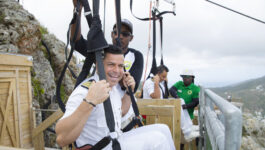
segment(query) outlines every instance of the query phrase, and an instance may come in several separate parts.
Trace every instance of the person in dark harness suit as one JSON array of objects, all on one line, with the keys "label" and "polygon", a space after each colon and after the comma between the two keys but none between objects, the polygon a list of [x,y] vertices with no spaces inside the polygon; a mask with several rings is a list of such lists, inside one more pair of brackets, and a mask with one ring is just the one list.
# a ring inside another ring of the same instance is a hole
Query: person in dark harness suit
[{"label": "person in dark harness suit", "polygon": [[[103,64],[105,69],[106,79],[100,81],[97,73],[84,81],[74,90],[67,101],[65,114],[63,116],[56,125],[57,143],[61,146],[65,146],[75,141],[78,149],[84,146],[88,147],[95,144],[104,137],[111,134],[108,129],[103,107],[103,103],[109,96],[111,102],[115,125],[115,131],[122,150],[143,150],[147,149],[158,150],[174,150],[175,148],[169,128],[165,125],[161,124],[156,124],[144,126],[135,129],[124,133],[121,130],[121,118],[129,109],[127,101],[130,101],[130,97],[121,89],[119,82],[122,81],[125,87],[131,86],[133,90],[135,86],[134,78],[128,72],[124,72],[124,57],[120,48],[110,45],[109,48],[104,49],[104,53]],[[111,143],[104,148],[104,150],[111,150]]]},{"label": "person in dark harness suit", "polygon": [[[133,27],[132,23],[128,20],[126,19],[122,19],[121,22],[122,26],[121,27],[121,36],[120,36],[122,52],[124,54],[125,58],[125,70],[129,72],[134,78],[136,82],[136,85],[134,91],[136,91],[138,87],[142,76],[143,70],[143,56],[141,52],[132,48],[128,48],[129,42],[131,42],[133,39]],[[78,39],[76,42],[75,49],[78,51],[84,51],[87,49],[86,46],[86,41],[80,33]],[[113,26],[113,30],[111,33],[112,41],[114,45],[116,45],[116,41],[117,35],[116,25]]]},{"label": "person in dark harness suit", "polygon": [[[142,53],[138,50],[131,48],[128,47],[130,42],[134,39],[133,32],[133,25],[130,21],[126,19],[122,19],[121,22],[121,27],[120,42],[122,50],[122,52],[125,58],[124,59],[124,65],[125,70],[129,72],[134,79],[136,83],[135,87],[132,91],[136,92],[140,83],[143,71],[143,57]],[[80,31],[77,32],[77,37],[75,42],[75,46],[74,48],[83,55],[85,56],[86,55],[87,45],[87,40],[82,37],[81,33],[81,26],[79,27]],[[135,116],[132,106],[130,106],[130,108],[128,112],[122,119],[122,128],[124,128],[132,121]],[[116,42],[117,36],[118,38],[116,24],[113,25],[113,30],[111,33],[112,43],[117,46],[117,40]],[[72,32],[71,37],[75,36],[74,35],[75,24],[73,24],[71,34]],[[74,6],[76,6],[76,0],[73,0]],[[81,13],[82,8],[79,10]]]},{"label": "person in dark harness suit", "polygon": [[[129,48],[129,44],[133,39],[134,38],[133,33],[133,24],[127,19],[121,19],[121,25],[120,42],[122,50],[123,55],[124,53],[125,60],[124,58],[125,64],[125,70],[129,72],[134,78],[136,82],[136,85],[134,90],[136,93],[136,91],[138,87],[139,86],[143,71],[143,57],[142,53],[138,50],[131,48]],[[77,37],[75,42],[75,46],[74,48],[83,55],[85,56],[87,55],[83,52],[86,52],[87,48],[87,40],[82,37],[81,33],[81,26],[79,27],[80,31],[77,32]],[[113,45],[117,45],[117,43],[116,39],[118,35],[117,34],[116,24],[114,24],[113,27],[113,31],[111,32],[111,36]],[[75,25],[74,23],[71,29],[71,37],[75,36],[74,35]],[[76,0],[73,0],[74,6],[74,8],[76,4]],[[82,8],[79,10],[81,13]]]}]

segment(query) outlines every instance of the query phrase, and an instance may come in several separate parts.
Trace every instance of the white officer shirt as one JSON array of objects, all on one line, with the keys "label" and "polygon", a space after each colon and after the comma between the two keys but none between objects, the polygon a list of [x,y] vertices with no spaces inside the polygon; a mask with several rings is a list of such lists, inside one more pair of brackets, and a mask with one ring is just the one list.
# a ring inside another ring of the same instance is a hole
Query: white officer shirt
[{"label": "white officer shirt", "polygon": [[[103,103],[101,103],[96,106],[92,111],[79,137],[77,138],[76,143],[78,147],[88,144],[94,145],[104,137],[108,135],[109,135],[109,130],[106,123],[105,114]],[[115,124],[115,131],[119,132],[120,134],[122,133],[121,128],[121,98],[123,97],[124,93],[121,89],[121,88],[118,83],[117,85],[112,87],[111,91],[109,92],[114,116]],[[88,89],[81,86],[83,84],[81,83],[72,93],[69,98],[66,105],[66,110],[62,118],[61,119],[65,118],[71,115],[78,107],[86,96],[88,91]],[[83,83],[93,79],[96,81],[99,81],[99,77],[96,73],[94,76],[90,78],[83,81]]]},{"label": "white officer shirt", "polygon": [[[143,99],[152,99],[152,97],[150,96],[153,92],[154,94],[154,88],[155,84],[152,80],[152,78],[150,78],[146,80],[144,84],[143,91]],[[159,83],[160,93],[160,99],[163,99],[163,91],[165,91],[164,85],[164,81]]]}]

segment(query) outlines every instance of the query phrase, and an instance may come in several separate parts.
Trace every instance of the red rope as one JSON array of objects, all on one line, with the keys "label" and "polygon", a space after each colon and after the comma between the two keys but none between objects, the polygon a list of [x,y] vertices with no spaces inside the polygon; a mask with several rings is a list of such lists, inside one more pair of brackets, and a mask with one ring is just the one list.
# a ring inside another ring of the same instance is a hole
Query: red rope
[{"label": "red rope", "polygon": [[151,16],[152,12],[151,11],[152,7],[152,3],[150,0],[149,18],[149,32],[148,45],[148,49],[146,58],[146,62],[144,76],[144,80],[142,86],[142,90],[145,82],[146,77],[147,67],[148,62],[149,54],[151,47]]}]

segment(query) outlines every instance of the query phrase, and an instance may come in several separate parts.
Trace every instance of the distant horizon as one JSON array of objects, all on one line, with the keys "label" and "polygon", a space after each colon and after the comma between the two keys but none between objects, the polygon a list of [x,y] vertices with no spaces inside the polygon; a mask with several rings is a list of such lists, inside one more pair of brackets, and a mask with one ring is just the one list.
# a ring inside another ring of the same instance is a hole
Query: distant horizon
[{"label": "distant horizon", "polygon": [[[221,88],[229,86],[235,86],[242,83],[252,80],[258,79],[264,77],[265,77],[265,75],[262,75],[262,76],[254,78],[249,78],[245,80],[234,82],[231,81],[231,82],[213,83],[207,84],[209,85],[213,85],[213,86],[207,86],[205,87],[208,88]],[[215,85],[217,85],[219,86],[214,86]]]},{"label": "distant horizon", "polygon": [[[236,82],[217,82],[213,83],[199,84],[196,82],[196,77],[195,80],[195,85],[202,86],[205,88],[221,88],[231,86],[235,86],[242,83],[246,82],[246,81],[258,79],[264,77],[265,77],[265,75],[255,78],[252,78]],[[182,79],[179,80],[175,82],[169,81],[168,86],[169,88],[174,84],[179,81],[182,81]],[[144,80],[141,80],[141,84],[143,81]],[[140,86],[139,88],[141,88]]]}]

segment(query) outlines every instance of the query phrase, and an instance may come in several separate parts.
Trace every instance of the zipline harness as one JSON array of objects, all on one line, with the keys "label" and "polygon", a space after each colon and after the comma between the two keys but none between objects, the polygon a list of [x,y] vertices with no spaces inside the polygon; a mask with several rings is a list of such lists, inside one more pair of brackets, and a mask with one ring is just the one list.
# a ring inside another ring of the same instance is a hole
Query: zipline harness
[{"label": "zipline harness", "polygon": [[[73,18],[69,26],[67,34],[67,44],[65,50],[67,60],[59,79],[57,84],[56,95],[57,100],[60,107],[63,112],[65,112],[65,106],[61,99],[60,94],[60,89],[63,77],[71,59],[75,46],[76,41],[80,26],[80,15],[81,5],[84,6],[84,13],[86,17],[87,22],[90,28],[90,29],[87,35],[87,44],[86,42],[87,51],[79,51],[82,55],[86,56],[85,62],[81,72],[77,79],[75,88],[78,85],[86,78],[90,71],[91,67],[96,60],[98,67],[99,80],[106,79],[102,57],[103,49],[109,47],[104,37],[104,35],[101,29],[102,28],[101,23],[99,16],[99,0],[93,0],[93,17],[91,11],[89,4],[87,0],[77,0],[77,2]],[[98,150],[103,148],[109,144],[112,140],[112,146],[113,150],[121,150],[120,145],[117,139],[118,137],[118,133],[116,133],[115,128],[114,117],[113,113],[110,98],[103,102],[105,114],[107,125],[110,131],[110,134],[102,139],[96,144],[93,146],[85,145],[86,148],[92,150]],[[119,47],[120,45],[120,30],[121,26],[120,5],[120,0],[115,0],[116,12],[116,18],[118,34],[118,38],[116,40]],[[139,111],[136,103],[134,97],[131,87],[128,87],[132,103],[133,109],[136,115],[139,116]],[[74,24],[76,25],[73,38],[69,40],[71,26]],[[67,47],[70,41],[71,49],[68,59],[67,56]],[[137,125],[142,126],[142,124],[140,123]]]},{"label": "zipline harness", "polygon": [[[132,10],[133,0],[130,0],[130,9],[133,16],[137,19],[143,21],[149,21],[149,23],[150,23],[151,19],[153,22],[153,53],[152,66],[150,70],[150,72],[147,78],[146,77],[146,71],[145,69],[144,80],[142,87],[143,87],[145,80],[146,80],[151,77],[150,76],[151,74],[156,75],[157,73],[156,53],[156,20],[159,20],[160,26],[160,36],[161,54],[161,58],[160,65],[164,65],[163,56],[163,19],[162,15],[166,14],[171,13],[174,15],[175,15],[175,3],[172,1],[166,1],[173,5],[173,11],[167,11],[159,12],[157,8],[155,7],[153,7],[152,13],[151,10],[152,3],[150,0],[150,13],[149,18],[141,18],[134,15]],[[163,98],[168,98],[169,95],[167,83],[165,80],[164,85],[165,89],[165,93],[163,94]],[[147,70],[148,56],[151,45],[150,47],[150,37],[149,39],[148,52],[147,57],[146,68]],[[149,36],[150,34],[150,26],[151,28],[150,24],[149,25]],[[143,97],[143,93],[142,91],[141,98]]]}]

